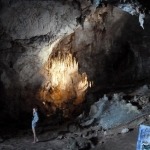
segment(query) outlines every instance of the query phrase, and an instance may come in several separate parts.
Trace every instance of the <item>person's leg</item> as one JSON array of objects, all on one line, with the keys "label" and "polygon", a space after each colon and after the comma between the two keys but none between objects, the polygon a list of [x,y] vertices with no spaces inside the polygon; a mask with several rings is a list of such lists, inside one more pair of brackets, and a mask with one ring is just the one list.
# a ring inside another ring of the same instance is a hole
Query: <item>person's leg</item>
[{"label": "person's leg", "polygon": [[144,30],[144,19],[142,19],[141,26]]},{"label": "person's leg", "polygon": [[38,137],[37,139],[35,127],[36,127],[36,122],[32,121],[32,130],[34,138],[33,144],[34,143],[38,142]]},{"label": "person's leg", "polygon": [[139,22],[140,22],[140,26],[144,29],[144,19],[140,19]]},{"label": "person's leg", "polygon": [[34,139],[33,143],[39,142],[38,141],[38,139],[36,135],[35,127],[32,127],[32,128]]},{"label": "person's leg", "polygon": [[33,135],[34,138],[33,143],[37,142],[36,141],[36,136],[35,129],[36,128],[32,127]]},{"label": "person's leg", "polygon": [[36,134],[36,129],[35,131],[35,141],[38,142],[39,141]]}]

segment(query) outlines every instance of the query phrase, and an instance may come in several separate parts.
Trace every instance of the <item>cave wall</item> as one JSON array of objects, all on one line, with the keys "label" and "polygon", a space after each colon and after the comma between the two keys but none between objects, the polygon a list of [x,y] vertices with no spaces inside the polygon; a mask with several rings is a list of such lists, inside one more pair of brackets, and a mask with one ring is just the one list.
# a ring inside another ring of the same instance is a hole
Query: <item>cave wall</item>
[{"label": "cave wall", "polygon": [[[149,82],[149,76],[150,70],[149,66],[150,28],[149,30],[150,19],[148,15],[146,18],[144,31],[139,25],[137,16],[132,16],[110,5],[106,8],[98,8],[94,13],[90,13],[93,9],[85,11],[83,13],[87,13],[84,24],[84,29],[79,25],[77,25],[76,18],[81,15],[81,9],[89,7],[89,2],[83,3],[83,0],[80,7],[77,3],[72,3],[72,1],[65,2],[59,1],[56,2],[52,1],[9,1],[12,3],[5,3],[5,1],[1,1],[0,20],[0,73],[1,77],[0,84],[0,92],[2,96],[0,101],[2,109],[1,110],[1,118],[6,114],[14,118],[20,117],[21,112],[31,112],[31,107],[36,103],[40,103],[36,95],[38,90],[46,79],[42,76],[41,72],[51,53],[55,53],[59,51],[69,51],[77,58],[79,65],[79,72],[86,72],[90,80],[94,82],[94,89],[98,90],[107,87],[114,88],[118,86],[122,86],[129,85],[140,82]],[[44,107],[40,109],[44,111]]]},{"label": "cave wall", "polygon": [[76,23],[75,18],[80,15],[80,11],[69,4],[63,4],[62,2],[46,1],[11,1],[11,4],[5,3],[7,1],[2,1],[1,6],[2,8],[0,12],[0,63],[0,72],[1,80],[0,84],[2,88],[1,89],[3,96],[0,101],[3,103],[2,116],[5,114],[10,115],[17,118],[21,111],[26,112],[30,112],[33,105],[36,101],[37,97],[36,96],[37,89],[42,83],[44,79],[40,72],[43,65],[47,60],[50,53],[51,53],[53,45],[59,41],[63,36],[69,34],[73,32],[74,28],[76,28]]},{"label": "cave wall", "polygon": [[[102,8],[98,9],[93,16],[89,15],[86,19],[84,23],[84,29],[80,28],[76,29],[75,32],[60,41],[59,45],[53,51],[71,51],[78,60],[80,67],[80,71],[83,72],[85,71],[87,73],[90,80],[94,81],[95,85],[103,88],[108,86],[113,87],[125,86],[134,84],[142,82],[149,82],[149,43],[149,33],[150,31],[148,27],[149,25],[149,16],[147,16],[145,23],[145,31],[139,25],[137,16],[132,16],[127,13],[123,12],[117,8],[112,8],[108,6],[107,8]],[[100,14],[100,18],[96,16]]]}]

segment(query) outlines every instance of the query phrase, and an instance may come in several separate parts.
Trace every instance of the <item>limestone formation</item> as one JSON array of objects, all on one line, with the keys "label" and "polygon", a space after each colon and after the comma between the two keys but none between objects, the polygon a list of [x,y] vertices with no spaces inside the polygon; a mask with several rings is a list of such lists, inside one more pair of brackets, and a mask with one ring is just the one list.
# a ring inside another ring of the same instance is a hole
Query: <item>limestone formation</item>
[{"label": "limestone formation", "polygon": [[[149,67],[149,17],[146,18],[144,32],[139,27],[137,17],[128,14],[110,4],[106,7],[99,7],[93,11],[91,9],[91,2],[78,0],[77,2],[70,0],[66,1],[45,1],[35,0],[37,1],[15,0],[1,0],[0,3],[0,55],[0,85],[2,97],[0,101],[2,109],[1,110],[0,117],[4,118],[4,114],[14,118],[19,118],[21,113],[30,113],[32,105],[37,104],[43,113],[48,113],[56,109],[48,102],[45,106],[43,102],[39,97],[39,91],[42,87],[44,83],[47,83],[47,79],[43,76],[42,72],[46,65],[50,56],[55,55],[60,51],[63,52],[70,52],[76,59],[79,65],[79,73],[86,73],[89,81],[92,81],[92,92],[96,92],[106,88],[113,88],[129,86],[136,82],[144,82],[149,79],[149,75],[150,71]],[[77,25],[76,19],[82,15],[85,16],[84,25],[84,29],[79,25]],[[79,94],[80,99],[84,99],[86,95]],[[75,106],[68,107],[75,111]],[[69,112],[67,109],[66,114]]]}]

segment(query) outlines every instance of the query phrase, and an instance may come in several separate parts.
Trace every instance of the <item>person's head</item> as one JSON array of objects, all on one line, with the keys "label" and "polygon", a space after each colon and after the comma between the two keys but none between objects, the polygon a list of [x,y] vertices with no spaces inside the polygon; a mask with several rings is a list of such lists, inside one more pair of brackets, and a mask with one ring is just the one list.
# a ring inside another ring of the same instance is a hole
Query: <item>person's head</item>
[{"label": "person's head", "polygon": [[37,111],[37,107],[33,107],[33,112],[36,112]]}]

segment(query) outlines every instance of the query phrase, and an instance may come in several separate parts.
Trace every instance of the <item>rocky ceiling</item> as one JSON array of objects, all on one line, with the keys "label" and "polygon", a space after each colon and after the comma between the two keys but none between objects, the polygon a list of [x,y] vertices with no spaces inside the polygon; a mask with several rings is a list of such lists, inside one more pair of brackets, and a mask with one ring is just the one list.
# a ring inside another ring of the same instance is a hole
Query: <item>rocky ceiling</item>
[{"label": "rocky ceiling", "polygon": [[[150,65],[150,18],[147,13],[144,31],[139,25],[138,16],[133,16],[116,7],[117,1],[109,1],[107,7],[99,7],[96,9],[90,1],[86,0],[79,1],[75,0],[43,1],[39,0],[33,1],[22,0],[18,1],[14,0],[0,0],[0,56],[0,93],[1,97],[0,102],[0,106],[1,110],[0,117],[5,120],[4,114],[14,119],[20,118],[22,114],[31,112],[31,109],[34,104],[38,105],[43,113],[50,113],[58,107],[67,110],[66,113],[73,112],[77,105],[83,102],[87,92],[99,92],[105,88],[112,89],[134,85],[142,83],[149,83]],[[61,78],[67,84],[61,85],[61,89],[58,85]],[[53,69],[52,64],[59,64],[60,68]],[[62,70],[63,66],[66,69]]]}]

